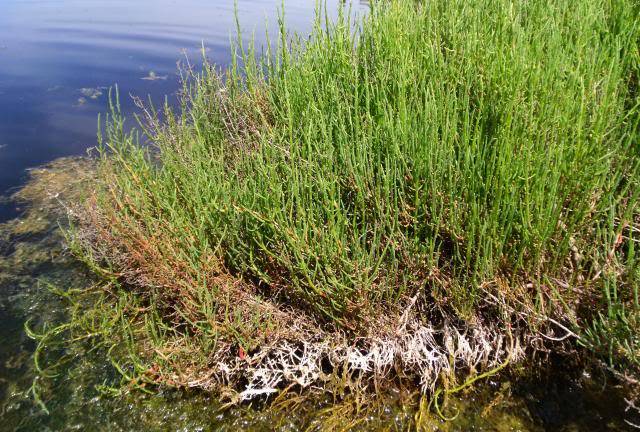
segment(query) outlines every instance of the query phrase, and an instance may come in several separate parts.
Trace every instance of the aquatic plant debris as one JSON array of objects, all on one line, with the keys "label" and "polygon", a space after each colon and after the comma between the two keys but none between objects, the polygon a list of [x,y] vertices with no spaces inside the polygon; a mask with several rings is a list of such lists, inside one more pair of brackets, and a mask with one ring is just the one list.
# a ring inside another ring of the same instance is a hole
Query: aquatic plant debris
[{"label": "aquatic plant debris", "polygon": [[148,75],[144,77],[140,78],[143,80],[152,81],[162,80],[166,80],[168,76],[169,75],[157,75],[154,71],[150,71]]},{"label": "aquatic plant debris", "polygon": [[91,99],[98,99],[101,95],[102,97],[103,93],[102,90],[106,90],[105,89],[104,87],[98,87],[94,88],[82,88],[80,89],[80,93],[84,96]]}]

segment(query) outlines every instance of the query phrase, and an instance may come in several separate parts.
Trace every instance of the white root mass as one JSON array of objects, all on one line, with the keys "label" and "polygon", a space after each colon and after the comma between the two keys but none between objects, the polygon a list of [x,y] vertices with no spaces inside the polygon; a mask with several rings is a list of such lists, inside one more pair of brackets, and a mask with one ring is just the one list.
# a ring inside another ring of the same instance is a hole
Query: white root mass
[{"label": "white root mass", "polygon": [[[207,380],[212,384],[221,382],[232,383],[246,381],[247,385],[237,396],[238,400],[243,401],[259,396],[277,393],[280,388],[294,384],[304,388],[326,384],[340,375],[346,388],[362,388],[375,379],[391,378],[391,373],[418,380],[423,393],[433,393],[441,376],[453,377],[458,369],[477,374],[494,369],[507,361],[516,362],[524,358],[525,350],[519,338],[490,327],[479,327],[462,331],[451,325],[446,325],[438,329],[414,320],[393,337],[379,338],[360,338],[355,346],[344,339],[329,339],[299,342],[280,341],[272,345],[264,347],[254,354],[243,359],[236,358],[232,361],[218,361],[215,376],[208,375]],[[192,384],[202,387],[209,387],[203,380],[196,380]]]}]

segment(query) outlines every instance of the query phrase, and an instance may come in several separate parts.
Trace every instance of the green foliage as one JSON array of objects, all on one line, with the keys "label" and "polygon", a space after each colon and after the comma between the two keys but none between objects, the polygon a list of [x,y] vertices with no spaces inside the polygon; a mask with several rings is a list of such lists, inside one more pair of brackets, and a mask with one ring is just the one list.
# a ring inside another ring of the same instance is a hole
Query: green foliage
[{"label": "green foliage", "polygon": [[[638,260],[632,232],[637,232],[639,182],[638,7],[634,1],[577,2],[566,0],[511,1],[465,0],[431,0],[417,3],[394,1],[375,3],[367,17],[354,23],[344,11],[331,23],[319,11],[310,40],[288,37],[282,25],[276,53],[269,44],[263,59],[238,44],[234,66],[223,76],[208,63],[202,73],[186,76],[181,110],[147,108],[142,129],[154,146],[139,146],[135,134],[126,134],[117,109],[107,121],[98,208],[115,249],[131,257],[127,262],[115,262],[115,271],[139,271],[146,291],[139,293],[171,317],[212,335],[233,327],[228,320],[234,304],[215,278],[228,274],[246,281],[263,297],[282,300],[335,327],[357,331],[369,317],[397,308],[409,296],[420,294],[444,305],[461,319],[470,319],[480,311],[488,285],[508,287],[497,292],[508,304],[540,305],[552,292],[568,308],[594,300],[603,308],[576,308],[584,322],[597,317],[590,333],[593,347],[612,334],[629,341],[637,331]],[[269,326],[255,315],[234,322],[251,322],[249,334]],[[226,324],[220,324],[220,311],[225,310]]]},{"label": "green foliage", "polygon": [[640,373],[640,307],[638,302],[640,287],[640,269],[635,255],[635,251],[637,239],[631,237],[629,242],[627,254],[626,281],[612,274],[605,275],[603,285],[603,306],[597,308],[595,316],[591,324],[584,329],[584,335],[581,340],[582,344],[602,355],[615,370],[631,375]]}]

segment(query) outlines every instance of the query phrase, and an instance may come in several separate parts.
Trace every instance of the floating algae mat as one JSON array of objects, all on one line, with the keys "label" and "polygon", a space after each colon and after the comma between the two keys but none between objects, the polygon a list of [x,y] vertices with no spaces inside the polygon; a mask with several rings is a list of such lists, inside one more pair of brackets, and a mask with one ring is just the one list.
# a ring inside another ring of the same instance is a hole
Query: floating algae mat
[{"label": "floating algae mat", "polygon": [[0,296],[2,335],[0,347],[0,429],[25,431],[42,430],[168,431],[247,430],[413,430],[418,418],[424,430],[529,431],[627,430],[628,425],[624,423],[623,400],[614,388],[607,387],[605,378],[557,374],[560,379],[551,375],[535,379],[524,378],[529,384],[511,384],[506,380],[493,379],[474,389],[449,400],[444,414],[457,417],[447,422],[430,412],[420,413],[416,398],[400,390],[391,393],[385,401],[374,404],[359,404],[348,397],[338,400],[325,397],[310,398],[293,396],[280,403],[241,405],[226,407],[215,397],[199,391],[164,390],[152,395],[139,390],[116,394],[108,390],[107,385],[118,382],[120,376],[102,352],[91,351],[89,347],[38,352],[40,373],[34,367],[35,344],[22,329],[28,320],[28,328],[37,329],[63,323],[70,307],[62,292],[69,290],[90,289],[94,281],[90,272],[65,249],[65,239],[60,228],[66,224],[66,204],[82,197],[82,185],[93,178],[93,164],[83,159],[60,159],[42,168],[31,171],[31,181],[15,197],[22,207],[24,216],[1,225]]}]

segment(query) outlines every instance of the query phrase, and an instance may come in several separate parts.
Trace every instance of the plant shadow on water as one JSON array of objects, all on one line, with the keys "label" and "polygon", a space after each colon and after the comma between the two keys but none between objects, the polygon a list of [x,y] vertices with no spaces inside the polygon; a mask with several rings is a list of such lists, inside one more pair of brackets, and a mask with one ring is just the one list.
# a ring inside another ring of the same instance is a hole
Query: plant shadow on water
[{"label": "plant shadow on water", "polygon": [[[60,228],[65,219],[64,203],[82,199],[82,184],[92,177],[93,166],[87,159],[67,158],[55,161],[40,169],[31,171],[31,181],[12,198],[24,206],[23,215],[0,226],[0,324],[3,328],[0,350],[0,429],[24,431],[39,430],[282,430],[331,430],[350,429],[373,430],[412,430],[419,424],[424,430],[531,431],[626,430],[622,396],[605,378],[572,372],[581,369],[575,365],[566,365],[554,374],[517,380],[517,386],[505,380],[494,380],[447,402],[446,415],[457,414],[453,421],[445,422],[427,413],[420,419],[415,398],[400,392],[375,406],[362,406],[352,400],[334,401],[328,398],[294,397],[281,404],[276,401],[269,408],[244,405],[226,409],[214,396],[198,391],[194,392],[169,390],[150,395],[135,391],[115,396],[99,391],[100,385],[118,381],[118,374],[100,353],[68,347],[58,352],[38,352],[41,374],[37,373],[33,357],[37,345],[21,330],[25,325],[37,329],[63,322],[66,310],[65,297],[55,290],[86,289],[92,285],[91,274],[65,250],[64,237]],[[48,414],[37,402],[38,398],[47,406]],[[55,368],[47,368],[61,359],[65,360]],[[550,364],[563,364],[560,358]]]}]

